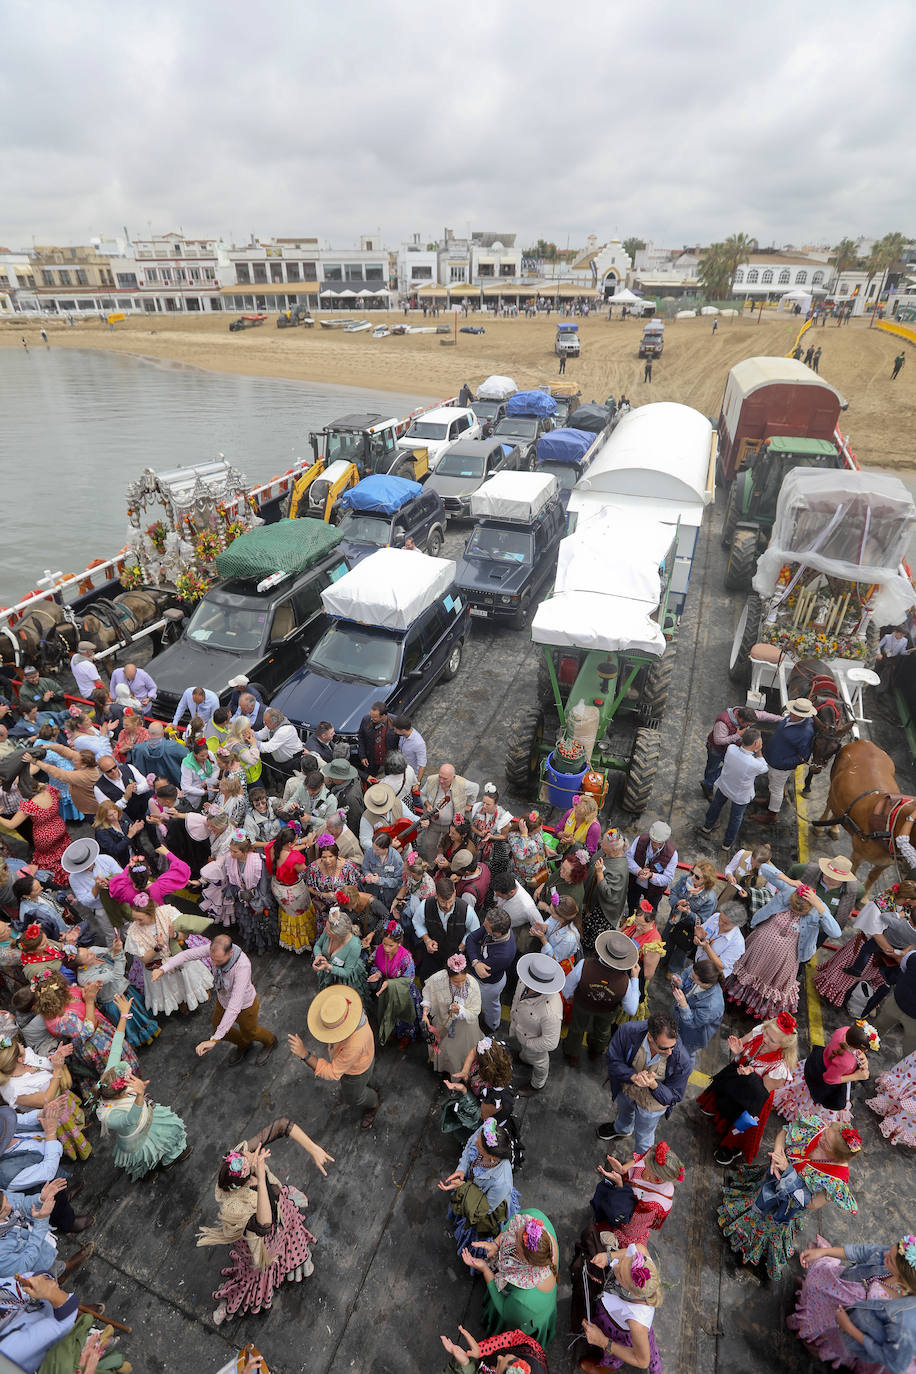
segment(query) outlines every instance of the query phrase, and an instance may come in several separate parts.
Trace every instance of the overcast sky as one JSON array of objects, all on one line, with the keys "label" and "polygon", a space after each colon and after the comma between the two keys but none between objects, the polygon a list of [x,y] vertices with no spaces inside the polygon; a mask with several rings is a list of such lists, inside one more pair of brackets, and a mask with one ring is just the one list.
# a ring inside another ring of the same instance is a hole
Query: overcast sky
[{"label": "overcast sky", "polygon": [[466,0],[460,5],[428,5],[415,0],[276,0],[270,5],[204,1],[6,0],[0,11],[0,126],[3,136],[0,242],[13,249],[129,232],[135,237],[182,228],[189,236],[316,235],[342,248],[379,229],[388,247],[418,231],[424,239],[476,229],[517,232],[523,248],[539,236],[576,247],[592,232],[603,238],[636,234],[666,246],[703,242],[743,229],[764,244],[828,241],[895,230],[916,235],[910,122],[905,105],[916,48],[916,7],[902,0],[742,3],[731,0],[547,3],[543,0]]}]

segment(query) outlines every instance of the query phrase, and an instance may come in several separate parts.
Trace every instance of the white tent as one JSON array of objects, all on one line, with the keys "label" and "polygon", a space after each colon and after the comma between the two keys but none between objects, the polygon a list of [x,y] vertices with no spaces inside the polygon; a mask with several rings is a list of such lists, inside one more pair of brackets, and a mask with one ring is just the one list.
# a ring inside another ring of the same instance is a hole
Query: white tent
[{"label": "white tent", "polygon": [[506,400],[518,390],[517,384],[512,378],[499,374],[495,374],[490,376],[478,386],[476,400],[490,400],[499,401]]},{"label": "white tent", "polygon": [[624,305],[639,304],[643,303],[643,298],[638,296],[627,288],[624,288],[612,297],[608,298],[607,303],[610,305],[619,304]]},{"label": "white tent", "polygon": [[692,310],[683,310],[676,312],[675,317],[677,319],[689,319],[696,318],[697,311]]}]

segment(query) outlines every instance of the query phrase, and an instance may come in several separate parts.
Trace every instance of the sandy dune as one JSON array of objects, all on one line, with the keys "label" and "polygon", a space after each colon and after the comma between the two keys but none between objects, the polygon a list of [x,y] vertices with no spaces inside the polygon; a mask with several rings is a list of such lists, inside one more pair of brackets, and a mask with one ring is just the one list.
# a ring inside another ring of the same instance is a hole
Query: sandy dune
[{"label": "sandy dune", "polygon": [[[78,321],[75,329],[57,321],[46,324],[51,346],[113,349],[213,370],[359,386],[439,397],[455,393],[466,380],[472,387],[492,372],[508,373],[521,386],[533,386],[557,377],[557,361],[552,352],[556,318],[490,320],[475,316],[459,323],[484,323],[485,335],[457,335],[457,346],[444,347],[437,335],[391,336],[380,340],[316,328],[277,330],[273,316],[261,327],[235,334],[228,333],[229,315],[128,319],[111,331],[94,319]],[[714,336],[707,318],[668,324],[664,356],[655,365],[652,386],[642,383],[643,366],[636,356],[641,323],[593,317],[580,321],[581,358],[569,362],[565,380],[579,383],[584,400],[626,393],[635,405],[650,400],[677,400],[717,417],[728,369],[739,359],[756,354],[783,354],[789,349],[800,324],[796,317],[722,319]],[[843,424],[864,464],[885,467],[916,467],[916,356],[910,347],[862,322],[839,328],[832,324],[816,331],[822,349],[821,373],[847,397],[850,405]],[[6,319],[0,323],[0,345],[17,347],[23,334],[32,347],[42,347],[37,326]],[[909,361],[895,384],[890,381],[892,359],[903,345]],[[372,318],[395,323],[404,317],[394,312]],[[412,323],[434,323],[415,315]]]}]

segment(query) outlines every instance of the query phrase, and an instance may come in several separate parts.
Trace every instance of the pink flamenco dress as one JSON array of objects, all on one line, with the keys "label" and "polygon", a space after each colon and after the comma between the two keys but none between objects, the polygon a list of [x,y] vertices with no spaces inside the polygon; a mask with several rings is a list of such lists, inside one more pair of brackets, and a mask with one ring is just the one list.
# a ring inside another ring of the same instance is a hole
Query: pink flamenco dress
[{"label": "pink flamenco dress", "polygon": [[878,1078],[876,1085],[878,1091],[876,1096],[867,1100],[867,1104],[881,1119],[879,1126],[881,1133],[894,1145],[916,1146],[916,1051]]},{"label": "pink flamenco dress", "polygon": [[761,1020],[773,1018],[783,1011],[796,1012],[799,1000],[798,947],[800,924],[799,916],[787,909],[775,914],[750,932],[747,938],[745,952],[737,962],[725,986],[728,1000]]},{"label": "pink flamenco dress", "polygon": [[844,1026],[835,1031],[826,1047],[813,1046],[806,1060],[797,1063],[790,1081],[774,1094],[773,1105],[778,1114],[787,1122],[816,1114],[827,1124],[849,1124],[852,1120],[850,1101],[850,1084],[837,1082],[838,1078],[853,1072],[858,1068],[858,1061],[854,1053],[840,1049],[848,1028]]}]

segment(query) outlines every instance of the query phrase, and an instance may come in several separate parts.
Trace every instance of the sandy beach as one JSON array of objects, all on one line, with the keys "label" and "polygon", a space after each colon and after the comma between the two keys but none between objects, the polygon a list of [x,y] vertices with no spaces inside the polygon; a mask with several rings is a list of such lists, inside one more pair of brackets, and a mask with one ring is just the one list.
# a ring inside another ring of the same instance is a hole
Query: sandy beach
[{"label": "sandy beach", "polygon": [[[552,353],[556,319],[492,319],[473,315],[460,323],[483,323],[484,335],[457,335],[457,346],[444,347],[437,335],[392,336],[375,341],[370,335],[302,328],[278,330],[273,316],[261,327],[238,333],[228,332],[229,314],[201,316],[130,318],[110,329],[95,318],[78,320],[73,329],[64,321],[45,321],[51,347],[97,348],[223,372],[323,382],[422,394],[435,398],[454,394],[465,380],[473,387],[491,373],[509,374],[521,386],[534,386],[557,378],[557,360]],[[655,365],[652,385],[645,385],[637,350],[642,324],[634,320],[609,322],[603,316],[580,320],[581,358],[569,362],[565,380],[578,383],[584,400],[626,393],[634,404],[664,400],[680,401],[717,418],[728,370],[737,360],[757,354],[785,354],[801,325],[797,316],[722,319],[714,336],[709,318],[673,322],[667,326],[664,356]],[[821,374],[843,393],[850,405],[842,424],[864,465],[916,469],[916,357],[893,384],[890,380],[893,357],[906,344],[859,321],[838,329],[832,322],[816,331],[822,349]],[[20,347],[23,335],[31,347],[42,347],[38,324],[7,319],[0,322],[0,346]],[[373,314],[373,322],[399,322],[402,313]],[[411,323],[442,323],[447,319],[423,321],[422,315],[412,315]]]}]

